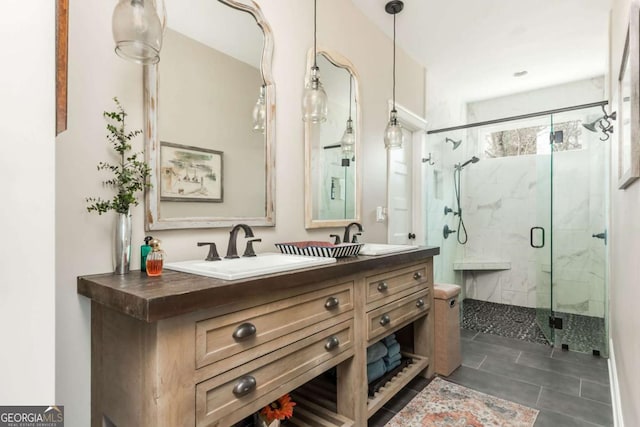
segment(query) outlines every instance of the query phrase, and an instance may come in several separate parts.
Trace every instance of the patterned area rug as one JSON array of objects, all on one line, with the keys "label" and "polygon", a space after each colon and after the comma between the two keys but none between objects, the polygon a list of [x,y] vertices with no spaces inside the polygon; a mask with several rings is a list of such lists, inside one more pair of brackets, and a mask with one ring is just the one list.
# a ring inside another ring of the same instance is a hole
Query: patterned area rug
[{"label": "patterned area rug", "polygon": [[416,396],[398,413],[387,423],[385,427],[416,427],[439,426],[479,427],[490,426],[504,427],[508,426],[517,427],[529,427],[533,426],[538,414],[538,410],[481,393],[436,377],[431,383]]}]

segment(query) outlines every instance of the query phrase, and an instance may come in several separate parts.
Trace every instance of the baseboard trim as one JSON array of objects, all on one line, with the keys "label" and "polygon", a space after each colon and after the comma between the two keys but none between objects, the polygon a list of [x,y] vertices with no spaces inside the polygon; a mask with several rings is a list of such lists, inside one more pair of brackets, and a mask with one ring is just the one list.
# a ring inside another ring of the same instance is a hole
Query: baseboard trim
[{"label": "baseboard trim", "polygon": [[618,375],[616,365],[613,342],[611,338],[609,341],[609,358],[608,362],[609,368],[609,376],[611,395],[613,415],[614,425],[616,427],[624,427],[624,423],[622,413],[618,380]]}]

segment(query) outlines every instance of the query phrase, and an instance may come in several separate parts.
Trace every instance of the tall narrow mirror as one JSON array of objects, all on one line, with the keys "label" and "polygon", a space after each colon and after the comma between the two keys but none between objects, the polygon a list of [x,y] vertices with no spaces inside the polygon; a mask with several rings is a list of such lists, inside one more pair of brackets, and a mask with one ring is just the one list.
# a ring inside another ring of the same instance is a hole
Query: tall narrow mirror
[{"label": "tall narrow mirror", "polygon": [[[358,157],[360,153],[360,117],[358,77],[354,67],[346,58],[334,52],[319,49],[317,59],[323,83],[328,99],[328,117],[326,123],[305,123],[305,228],[317,228],[343,226],[354,221],[360,221],[360,169]],[[309,54],[307,70],[313,62],[313,52]]]},{"label": "tall narrow mirror", "polygon": [[145,154],[152,171],[152,188],[146,193],[146,230],[222,227],[241,222],[256,226],[275,226],[274,207],[274,89],[271,73],[271,61],[273,46],[271,31],[258,6],[253,1],[217,0],[165,0],[168,19],[159,65],[145,67],[144,77],[146,125],[145,130]]}]

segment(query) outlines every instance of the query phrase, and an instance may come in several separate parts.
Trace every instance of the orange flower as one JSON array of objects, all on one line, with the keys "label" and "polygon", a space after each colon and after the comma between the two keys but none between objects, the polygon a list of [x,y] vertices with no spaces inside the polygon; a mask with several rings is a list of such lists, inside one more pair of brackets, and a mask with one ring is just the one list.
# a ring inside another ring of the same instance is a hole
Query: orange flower
[{"label": "orange flower", "polygon": [[260,414],[266,422],[268,424],[275,420],[282,420],[287,419],[291,417],[293,413],[293,407],[296,406],[296,403],[292,401],[288,393],[284,395],[275,401],[264,407],[260,412]]}]

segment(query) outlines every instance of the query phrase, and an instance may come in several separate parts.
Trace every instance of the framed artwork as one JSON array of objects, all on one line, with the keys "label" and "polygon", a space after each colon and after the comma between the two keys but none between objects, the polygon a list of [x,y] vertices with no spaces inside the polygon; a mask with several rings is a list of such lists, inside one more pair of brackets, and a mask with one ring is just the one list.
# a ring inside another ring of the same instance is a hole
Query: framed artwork
[{"label": "framed artwork", "polygon": [[188,146],[161,141],[160,148],[161,177],[160,182],[160,198],[164,201],[213,202],[219,203],[223,201],[223,152],[199,147]]},{"label": "framed artwork", "polygon": [[624,189],[631,185],[640,175],[640,77],[640,51],[640,9],[637,1],[631,1],[631,7],[629,24],[619,72],[617,97],[618,145],[619,166],[618,171],[618,188]]}]

